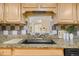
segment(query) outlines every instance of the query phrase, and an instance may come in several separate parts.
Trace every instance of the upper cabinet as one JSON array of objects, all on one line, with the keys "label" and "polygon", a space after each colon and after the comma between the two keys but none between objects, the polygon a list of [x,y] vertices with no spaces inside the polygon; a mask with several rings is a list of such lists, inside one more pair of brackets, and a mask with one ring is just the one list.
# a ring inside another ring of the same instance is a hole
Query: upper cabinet
[{"label": "upper cabinet", "polygon": [[33,11],[37,9],[38,7],[39,6],[35,3],[30,4],[32,3],[23,3],[22,6],[22,13],[26,12],[27,11]]},{"label": "upper cabinet", "polygon": [[7,22],[13,22],[11,23],[15,22],[14,23],[18,22],[18,24],[21,20],[20,8],[20,4],[16,3],[6,3],[5,6],[5,11],[4,20]]},{"label": "upper cabinet", "polygon": [[77,11],[76,9],[77,15],[77,21],[79,24],[79,4],[77,4]]},{"label": "upper cabinet", "polygon": [[38,4],[40,5],[40,9],[42,9],[46,11],[54,11],[52,12],[57,13],[57,4],[55,3],[44,3],[42,4]]},{"label": "upper cabinet", "polygon": [[27,11],[52,11],[56,12],[57,8],[56,10],[57,4],[55,3],[34,3],[36,4],[32,3],[33,4],[27,3],[23,3],[22,6],[22,13],[26,12]]},{"label": "upper cabinet", "polygon": [[55,13],[56,17],[57,20],[55,20],[56,22],[65,23],[75,23],[79,22],[79,4],[71,3],[58,3],[60,4],[52,3],[31,3],[33,4],[29,3],[21,3],[23,4],[15,3],[4,3],[6,4],[0,3],[0,24],[1,22],[10,23],[17,23],[21,22],[24,23],[25,19],[23,17],[23,13],[30,11],[51,11]]},{"label": "upper cabinet", "polygon": [[62,4],[58,4],[58,22],[64,22],[67,23],[65,22],[73,23],[76,19],[76,4],[66,3],[67,4],[64,3]]},{"label": "upper cabinet", "polygon": [[2,3],[0,3],[0,23],[3,22],[3,18],[4,10],[4,4]]},{"label": "upper cabinet", "polygon": [[57,7],[56,3],[43,3],[42,5],[41,3],[41,8],[56,8]]},{"label": "upper cabinet", "polygon": [[24,8],[37,8],[39,6],[35,3],[31,3],[33,4],[29,3],[23,3],[22,6]]},{"label": "upper cabinet", "polygon": [[33,4],[29,3],[24,3],[21,5],[25,8],[38,8],[39,4],[41,8],[51,8],[56,7],[56,3],[31,3]]}]

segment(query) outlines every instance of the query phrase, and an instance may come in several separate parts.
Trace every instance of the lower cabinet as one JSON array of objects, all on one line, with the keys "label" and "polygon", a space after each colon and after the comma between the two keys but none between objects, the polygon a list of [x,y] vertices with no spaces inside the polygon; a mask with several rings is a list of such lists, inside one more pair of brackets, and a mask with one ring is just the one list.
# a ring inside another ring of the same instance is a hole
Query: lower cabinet
[{"label": "lower cabinet", "polygon": [[64,50],[60,48],[14,48],[13,51],[13,55],[16,56],[63,56],[64,54]]},{"label": "lower cabinet", "polygon": [[64,56],[64,49],[60,48],[0,48],[0,56]]},{"label": "lower cabinet", "polygon": [[0,48],[0,56],[11,56],[12,55],[11,51],[12,52],[10,48]]}]

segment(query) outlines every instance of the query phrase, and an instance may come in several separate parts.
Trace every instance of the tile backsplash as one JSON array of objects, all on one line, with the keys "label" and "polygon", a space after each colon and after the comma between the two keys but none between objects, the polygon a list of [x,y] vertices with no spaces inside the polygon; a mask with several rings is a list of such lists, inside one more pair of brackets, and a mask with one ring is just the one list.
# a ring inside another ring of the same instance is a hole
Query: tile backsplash
[{"label": "tile backsplash", "polygon": [[27,33],[27,29],[25,25],[22,26],[18,25],[0,25],[0,35],[25,35]]}]

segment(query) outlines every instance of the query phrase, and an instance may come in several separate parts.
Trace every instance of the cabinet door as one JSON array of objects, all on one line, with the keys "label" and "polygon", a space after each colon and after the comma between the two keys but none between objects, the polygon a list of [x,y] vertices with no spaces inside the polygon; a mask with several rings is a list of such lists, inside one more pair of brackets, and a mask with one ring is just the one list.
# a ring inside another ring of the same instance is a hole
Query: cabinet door
[{"label": "cabinet door", "polygon": [[11,3],[6,3],[5,6],[5,21],[10,22],[15,22],[20,21],[20,4],[16,3],[13,3],[9,4]]},{"label": "cabinet door", "polygon": [[11,49],[9,48],[0,48],[0,56],[11,56],[12,52],[11,54]]},{"label": "cabinet door", "polygon": [[63,56],[64,54],[63,49],[59,49],[58,47],[58,49],[52,48],[14,48],[13,51],[13,55],[16,56]]},{"label": "cabinet door", "polygon": [[77,20],[79,23],[79,4],[77,4]]},{"label": "cabinet door", "polygon": [[4,8],[4,4],[2,3],[0,3],[0,22],[3,21],[3,16]]},{"label": "cabinet door", "polygon": [[59,21],[71,22],[75,22],[73,21],[76,20],[76,4],[66,3],[68,4],[64,3],[62,4],[58,4],[58,17]]}]

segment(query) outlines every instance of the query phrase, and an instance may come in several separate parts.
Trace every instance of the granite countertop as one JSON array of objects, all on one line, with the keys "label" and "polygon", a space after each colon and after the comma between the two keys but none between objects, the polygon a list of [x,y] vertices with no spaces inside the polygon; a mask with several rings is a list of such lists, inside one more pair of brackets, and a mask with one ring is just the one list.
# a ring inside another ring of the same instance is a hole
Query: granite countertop
[{"label": "granite countertop", "polygon": [[18,43],[10,44],[5,43],[7,44],[0,43],[0,48],[79,48],[79,42],[76,42],[76,43],[72,45],[68,44],[64,44],[64,43],[63,39],[53,39],[53,42],[54,40],[56,44],[22,44]]}]

